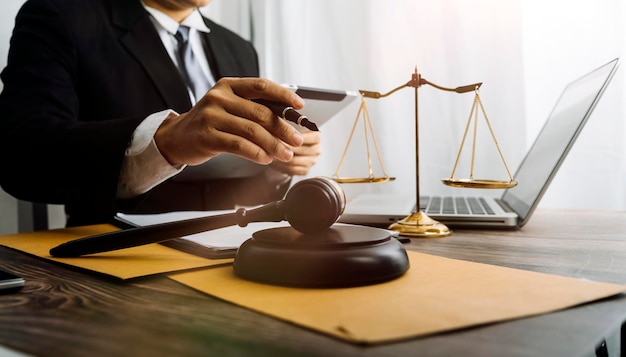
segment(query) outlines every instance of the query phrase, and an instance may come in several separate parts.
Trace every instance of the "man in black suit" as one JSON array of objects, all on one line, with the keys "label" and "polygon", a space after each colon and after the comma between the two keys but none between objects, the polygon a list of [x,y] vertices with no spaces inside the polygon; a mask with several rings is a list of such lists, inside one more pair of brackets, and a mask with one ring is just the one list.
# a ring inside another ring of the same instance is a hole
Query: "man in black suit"
[{"label": "man in black suit", "polygon": [[[258,204],[282,198],[293,175],[306,174],[319,154],[319,134],[301,133],[271,113],[269,109],[250,100],[262,98],[301,108],[303,100],[287,89],[268,80],[260,79],[257,55],[252,45],[232,32],[201,16],[197,8],[208,4],[210,0],[37,0],[28,0],[17,15],[7,65],[1,76],[5,88],[0,95],[0,155],[3,167],[0,183],[7,192],[20,199],[66,205],[69,226],[107,222],[117,211],[154,213],[176,210],[203,210],[231,208],[239,204]],[[177,57],[174,32],[179,23],[191,27],[189,39],[202,62],[209,82],[215,82],[210,90],[196,99],[180,70],[181,64]],[[245,174],[221,177],[212,173],[211,161],[224,153],[247,159]]]}]

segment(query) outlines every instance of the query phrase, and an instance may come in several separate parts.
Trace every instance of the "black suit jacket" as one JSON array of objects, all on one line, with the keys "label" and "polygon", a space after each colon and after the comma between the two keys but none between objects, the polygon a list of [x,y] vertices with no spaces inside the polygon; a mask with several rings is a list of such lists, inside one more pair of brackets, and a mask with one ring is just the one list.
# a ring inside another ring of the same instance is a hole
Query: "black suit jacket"
[{"label": "black suit jacket", "polygon": [[[166,109],[172,109],[180,113],[186,112],[191,106],[184,82],[167,53],[147,13],[138,0],[28,0],[19,12],[12,37],[7,66],[1,76],[4,86],[0,99],[0,155],[3,168],[0,183],[7,192],[20,199],[65,205],[70,218],[70,225],[106,222],[117,210],[155,212],[182,209],[213,209],[230,207],[252,181],[243,182],[175,183],[170,180],[138,199],[121,201],[115,199],[119,175],[125,151],[138,124],[149,114]],[[259,76],[257,53],[251,44],[230,31],[205,18],[211,33],[204,36],[210,64],[216,79],[226,76]],[[200,207],[197,203],[200,192],[204,195]],[[267,196],[258,199],[265,201],[276,198]]]}]

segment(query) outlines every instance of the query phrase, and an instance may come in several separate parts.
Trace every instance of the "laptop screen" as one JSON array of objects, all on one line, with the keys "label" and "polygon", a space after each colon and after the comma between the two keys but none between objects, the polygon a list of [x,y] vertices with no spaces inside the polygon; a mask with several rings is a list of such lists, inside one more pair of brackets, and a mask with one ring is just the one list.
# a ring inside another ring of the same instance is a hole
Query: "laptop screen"
[{"label": "laptop screen", "polygon": [[521,163],[514,177],[519,182],[516,187],[506,190],[501,199],[519,215],[519,226],[524,225],[530,215],[535,209],[597,103],[617,68],[619,60],[616,59],[569,84],[564,90],[531,148]]}]

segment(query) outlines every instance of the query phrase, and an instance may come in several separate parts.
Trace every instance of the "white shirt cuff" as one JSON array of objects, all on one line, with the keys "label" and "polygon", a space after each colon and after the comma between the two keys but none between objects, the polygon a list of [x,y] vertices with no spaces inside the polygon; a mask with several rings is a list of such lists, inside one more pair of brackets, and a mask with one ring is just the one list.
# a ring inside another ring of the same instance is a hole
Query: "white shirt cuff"
[{"label": "white shirt cuff", "polygon": [[132,198],[146,192],[167,179],[175,175],[184,169],[187,165],[172,166],[161,154],[154,140],[154,135],[161,124],[172,114],[178,114],[170,109],[149,115],[136,129],[126,153],[118,183],[117,198],[122,199]]}]

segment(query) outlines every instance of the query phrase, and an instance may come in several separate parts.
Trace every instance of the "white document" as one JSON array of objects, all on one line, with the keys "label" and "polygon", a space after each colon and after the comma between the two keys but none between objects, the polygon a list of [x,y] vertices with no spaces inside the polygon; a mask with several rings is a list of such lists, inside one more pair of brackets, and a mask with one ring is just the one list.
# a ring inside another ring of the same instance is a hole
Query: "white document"
[{"label": "white document", "polygon": [[[210,258],[223,258],[234,257],[236,251],[243,242],[252,237],[252,234],[261,230],[272,228],[289,226],[289,222],[283,221],[281,222],[256,222],[248,224],[246,227],[235,226],[231,226],[208,231],[186,236],[170,241],[163,242],[165,245],[194,254]],[[137,215],[118,213],[118,217],[136,226],[144,226],[183,220],[187,219],[234,213],[234,210],[227,210],[223,211],[194,211],[176,212],[146,215],[142,214]]]}]

